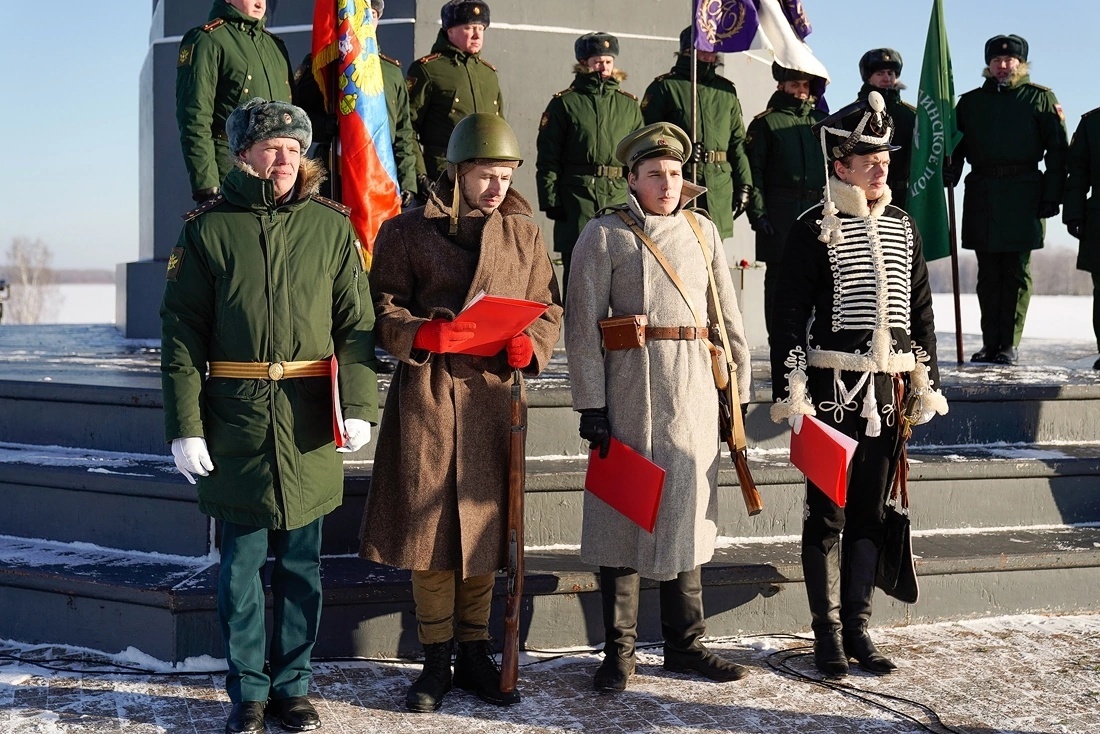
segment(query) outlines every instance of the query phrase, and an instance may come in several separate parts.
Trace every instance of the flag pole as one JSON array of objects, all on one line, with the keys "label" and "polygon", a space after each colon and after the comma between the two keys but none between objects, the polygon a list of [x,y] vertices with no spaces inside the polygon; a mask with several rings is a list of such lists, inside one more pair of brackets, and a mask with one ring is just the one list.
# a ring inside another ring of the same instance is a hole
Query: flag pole
[{"label": "flag pole", "polygon": [[[338,92],[337,78],[339,72],[337,59],[329,63],[329,71],[327,78],[328,93],[327,98],[329,108],[327,112],[332,116],[336,123],[333,137],[330,142],[328,154],[329,173],[331,184],[332,200],[341,201],[341,193],[338,150],[340,139],[339,107],[337,98]],[[333,18],[339,20],[339,0],[333,0],[335,12]]]},{"label": "flag pole", "polygon": [[[963,349],[958,256],[954,186],[947,187],[948,211],[948,227],[952,277],[952,288],[954,308],[957,364],[963,365]],[[950,170],[952,165],[951,156],[946,156],[944,170]]]},{"label": "flag pole", "polygon": [[691,183],[697,183],[697,165],[695,161],[695,148],[697,144],[698,114],[698,72],[697,68],[698,58],[698,52],[696,46],[696,38],[697,32],[695,14],[695,8],[696,0],[691,0],[691,8],[692,8],[690,25],[691,33],[691,68],[690,72],[691,88],[691,108],[690,115],[692,152],[691,161]]}]

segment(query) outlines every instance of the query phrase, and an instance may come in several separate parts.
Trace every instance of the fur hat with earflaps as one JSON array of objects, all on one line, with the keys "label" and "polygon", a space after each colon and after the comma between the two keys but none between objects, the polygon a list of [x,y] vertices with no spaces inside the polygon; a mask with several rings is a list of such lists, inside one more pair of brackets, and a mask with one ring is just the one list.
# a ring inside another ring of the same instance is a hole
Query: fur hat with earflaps
[{"label": "fur hat with earflaps", "polygon": [[269,101],[256,97],[239,106],[229,116],[226,122],[226,129],[230,150],[233,155],[238,155],[260,141],[281,137],[297,139],[300,144],[303,152],[312,144],[312,127],[308,116],[304,110],[289,103],[276,101]]}]

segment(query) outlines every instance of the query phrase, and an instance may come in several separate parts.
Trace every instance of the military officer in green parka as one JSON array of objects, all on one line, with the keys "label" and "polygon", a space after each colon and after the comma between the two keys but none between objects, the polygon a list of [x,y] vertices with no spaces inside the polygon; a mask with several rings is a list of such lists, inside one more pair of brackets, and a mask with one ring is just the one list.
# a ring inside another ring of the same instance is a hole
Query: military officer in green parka
[{"label": "military officer in green parka", "polygon": [[[222,183],[221,193],[186,215],[186,224],[170,257],[162,306],[162,382],[166,432],[178,470],[198,488],[199,510],[221,522],[218,612],[228,663],[226,686],[232,705],[226,732],[261,732],[265,714],[294,732],[316,729],[321,723],[307,696],[311,678],[310,654],[317,639],[321,611],[320,558],[322,518],[342,503],[343,455],[334,443],[334,409],[329,356],[338,358],[343,450],[354,451],[366,444],[378,416],[373,336],[374,313],[361,250],[344,206],[315,194],[324,172],[320,164],[301,157],[311,142],[311,125],[304,111],[287,103],[254,99],[241,106],[227,120],[228,143],[237,161]],[[270,551],[274,558],[271,581],[274,627],[265,666],[265,598],[262,573]]]},{"label": "military officer in green parka", "polygon": [[[1076,265],[1077,269],[1090,272],[1093,284],[1093,329],[1100,352],[1100,269],[1100,107],[1084,114],[1073,136],[1069,149],[1067,169],[1068,173],[1064,198],[1063,220],[1070,235],[1079,240],[1079,252]],[[1094,369],[1100,370],[1100,358],[1093,365]]]},{"label": "military officer in green parka", "polygon": [[773,278],[783,254],[789,231],[801,214],[821,201],[825,182],[825,164],[820,143],[811,132],[811,126],[825,118],[826,114],[815,109],[817,100],[810,91],[816,83],[824,88],[825,80],[803,71],[787,68],[773,62],[772,72],[778,86],[768,102],[768,108],[753,119],[748,126],[746,149],[754,185],[747,215],[756,234],[756,259],[767,264],[765,272],[765,323],[770,334],[772,329],[772,311],[776,293]]},{"label": "military officer in green parka", "polygon": [[489,5],[481,0],[450,0],[441,7],[442,27],[429,55],[414,61],[410,66],[406,80],[409,93],[411,118],[420,146],[417,150],[417,172],[421,199],[427,201],[428,185],[437,180],[447,166],[446,151],[451,132],[460,120],[473,113],[489,113],[504,117],[503,100],[495,67],[482,58],[480,54],[490,19]]},{"label": "military officer in green parka", "polygon": [[1063,111],[1051,89],[1031,83],[1028,73],[1028,43],[1019,35],[1001,35],[990,39],[985,46],[985,84],[961,96],[956,106],[956,121],[961,140],[952,155],[952,166],[944,171],[945,186],[958,183],[964,159],[971,165],[964,192],[961,241],[964,248],[976,250],[978,269],[976,290],[981,313],[982,348],[970,358],[972,362],[1014,365],[1031,294],[1032,281],[1029,270],[1031,251],[1042,247],[1045,230],[1044,219],[1057,216],[1064,191],[1068,143]]},{"label": "military officer in green parka", "polygon": [[293,69],[282,40],[265,29],[266,0],[214,0],[207,24],[189,30],[180,42],[177,60],[176,96],[176,114],[185,166],[188,172],[193,200],[201,202],[217,194],[219,185],[232,166],[225,127],[228,116],[240,104],[255,97],[284,102],[291,102]]},{"label": "military officer in green parka", "polygon": [[622,163],[614,157],[617,142],[643,125],[637,97],[619,88],[627,73],[615,67],[620,45],[615,36],[600,31],[582,35],[575,43],[575,78],[570,87],[554,95],[541,118],[537,140],[536,176],[539,206],[554,223],[554,249],[561,254],[563,266],[563,295],[568,279],[572,250],[581,230],[604,207],[626,203],[627,184]]},{"label": "military officer in green parka", "polygon": [[[748,206],[752,185],[749,163],[745,151],[745,131],[740,103],[733,83],[716,73],[718,53],[698,51],[697,77],[698,81],[698,121],[692,158],[685,166],[685,175],[690,175],[693,166],[697,172],[697,182],[707,188],[707,193],[698,199],[699,206],[707,211],[724,239],[733,235],[733,222]],[[646,90],[641,105],[644,123],[669,122],[691,133],[691,57],[692,39],[690,26],[680,33],[680,49],[676,63],[670,72],[654,79]]]},{"label": "military officer in green parka", "polygon": [[901,91],[906,87],[900,81],[903,65],[902,55],[889,47],[867,51],[860,59],[859,70],[864,83],[856,98],[865,102],[870,91],[878,91],[885,101],[887,113],[894,123],[894,135],[892,141],[899,149],[891,153],[890,167],[887,182],[891,192],[892,204],[902,209],[906,208],[913,136],[916,119],[916,108],[901,99]]}]

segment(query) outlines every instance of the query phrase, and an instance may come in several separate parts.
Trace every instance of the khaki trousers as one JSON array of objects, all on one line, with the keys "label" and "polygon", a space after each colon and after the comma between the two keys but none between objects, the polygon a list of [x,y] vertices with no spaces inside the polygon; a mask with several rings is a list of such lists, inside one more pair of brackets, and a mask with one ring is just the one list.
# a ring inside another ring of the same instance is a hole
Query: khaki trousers
[{"label": "khaki trousers", "polygon": [[459,571],[412,571],[412,588],[418,627],[418,638],[422,645],[443,643],[453,639],[460,643],[489,639],[488,625],[495,574],[491,573],[471,577],[463,580]]}]

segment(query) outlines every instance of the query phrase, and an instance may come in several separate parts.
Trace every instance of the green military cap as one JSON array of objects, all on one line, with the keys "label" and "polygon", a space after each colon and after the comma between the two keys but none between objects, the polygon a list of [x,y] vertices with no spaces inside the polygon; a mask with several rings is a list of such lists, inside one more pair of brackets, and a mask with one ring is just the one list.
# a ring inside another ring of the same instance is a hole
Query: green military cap
[{"label": "green military cap", "polygon": [[629,134],[618,143],[616,150],[616,158],[631,169],[635,164],[647,158],[669,156],[684,162],[690,156],[691,144],[689,136],[678,126],[665,122],[657,122],[644,127]]}]

